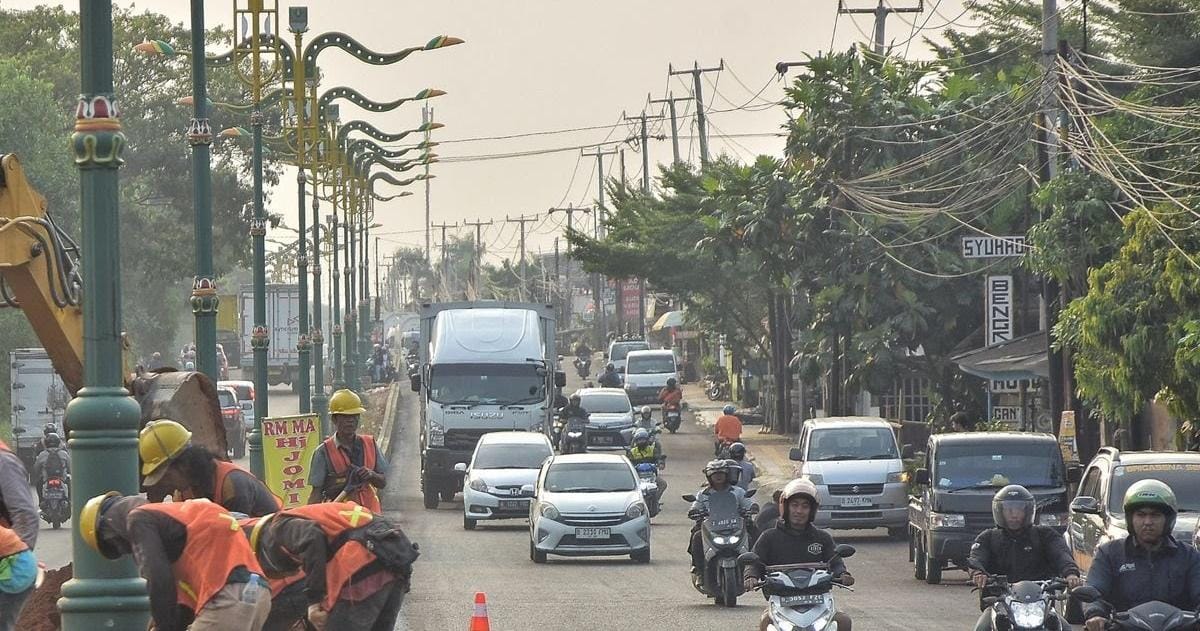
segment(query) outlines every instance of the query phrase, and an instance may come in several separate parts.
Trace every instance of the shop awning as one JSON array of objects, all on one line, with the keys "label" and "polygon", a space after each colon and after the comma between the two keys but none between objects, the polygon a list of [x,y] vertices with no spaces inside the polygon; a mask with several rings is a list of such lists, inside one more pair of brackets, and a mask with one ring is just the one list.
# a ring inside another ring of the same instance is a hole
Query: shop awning
[{"label": "shop awning", "polygon": [[652,331],[658,331],[667,328],[677,328],[683,326],[684,322],[684,312],[681,310],[673,310],[665,313],[656,321],[652,327]]},{"label": "shop awning", "polygon": [[1045,331],[1039,331],[994,346],[973,350],[951,358],[964,372],[986,379],[999,380],[1023,380],[1046,379],[1049,375],[1047,355],[1047,337]]}]

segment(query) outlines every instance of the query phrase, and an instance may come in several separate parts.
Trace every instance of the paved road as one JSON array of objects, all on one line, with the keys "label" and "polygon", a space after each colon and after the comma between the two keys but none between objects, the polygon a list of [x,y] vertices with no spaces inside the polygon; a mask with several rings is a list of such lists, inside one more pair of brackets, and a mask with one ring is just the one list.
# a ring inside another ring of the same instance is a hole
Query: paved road
[{"label": "paved road", "polygon": [[[61,567],[70,561],[71,555],[71,548],[70,521],[58,530],[53,530],[50,524],[43,521],[41,527],[36,550],[39,561],[45,563],[47,567],[54,568]],[[292,393],[289,387],[285,385],[270,388],[269,405],[271,415],[286,415],[299,413],[299,404],[298,397]],[[237,461],[241,466],[249,468],[248,459],[244,458]]]},{"label": "paved road", "polygon": [[[702,429],[689,419],[679,434],[666,436],[668,496],[664,510],[653,522],[652,563],[638,566],[626,558],[575,559],[552,557],[547,565],[534,565],[528,558],[528,526],[525,520],[480,525],[475,532],[461,529],[461,500],[443,504],[438,510],[425,510],[420,502],[415,397],[406,392],[401,404],[406,408],[396,428],[391,474],[384,498],[386,510],[422,548],[411,593],[402,610],[397,630],[464,628],[470,618],[474,591],[486,592],[493,629],[678,629],[722,631],[756,628],[763,601],[757,594],[745,595],[734,609],[718,608],[690,587],[686,543],[691,524],[685,515],[686,504],[678,495],[695,491],[701,480],[700,469],[709,457],[711,445]],[[894,631],[917,629],[956,630],[971,628],[979,613],[962,573],[947,572],[950,585],[930,586],[913,579],[904,543],[888,541],[881,530],[838,533],[838,541],[854,544],[859,553],[848,562],[858,581],[855,593],[837,592],[838,604],[849,612],[859,629]]]}]

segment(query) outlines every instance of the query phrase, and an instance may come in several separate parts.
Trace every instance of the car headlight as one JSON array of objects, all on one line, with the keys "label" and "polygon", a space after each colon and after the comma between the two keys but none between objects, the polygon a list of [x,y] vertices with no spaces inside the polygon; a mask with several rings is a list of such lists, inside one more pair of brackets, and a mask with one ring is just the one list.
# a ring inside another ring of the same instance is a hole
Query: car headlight
[{"label": "car headlight", "polygon": [[1059,513],[1043,513],[1038,515],[1038,523],[1041,525],[1053,527],[1061,527],[1066,525],[1066,515]]},{"label": "car headlight", "polygon": [[487,492],[488,488],[486,482],[480,478],[472,478],[469,482],[469,488],[475,491],[482,492]]},{"label": "car headlight", "polygon": [[807,473],[802,473],[800,477],[807,479],[811,483],[815,485],[823,485],[823,474]]},{"label": "car headlight", "polygon": [[965,528],[966,524],[965,515],[960,514],[931,512],[929,515],[929,521],[931,528],[937,529],[942,528]]},{"label": "car headlight", "polygon": [[556,520],[560,517],[560,513],[554,505],[543,501],[539,506],[539,512],[541,516],[551,520]]},{"label": "car headlight", "polygon": [[646,512],[645,506],[640,502],[635,502],[628,507],[625,514],[627,518],[634,519],[643,516]]},{"label": "car headlight", "polygon": [[896,471],[887,473],[886,483],[904,483],[908,481],[908,474],[904,471]]},{"label": "car headlight", "polygon": [[1045,614],[1045,606],[1041,601],[1027,603],[1017,602],[1010,600],[1008,604],[1014,626],[1018,628],[1032,629],[1039,628],[1043,625]]},{"label": "car headlight", "polygon": [[443,447],[445,444],[445,434],[443,428],[439,425],[431,424],[427,436],[427,446],[434,447]]}]

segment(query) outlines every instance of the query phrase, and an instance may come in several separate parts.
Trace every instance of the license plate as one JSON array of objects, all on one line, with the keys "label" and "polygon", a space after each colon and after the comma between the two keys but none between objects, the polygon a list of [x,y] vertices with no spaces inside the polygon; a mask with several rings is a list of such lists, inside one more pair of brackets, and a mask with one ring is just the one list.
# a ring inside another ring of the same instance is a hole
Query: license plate
[{"label": "license plate", "polygon": [[844,497],[841,501],[841,506],[846,507],[868,507],[872,506],[872,502],[870,498],[866,497]]},{"label": "license plate", "polygon": [[65,497],[65,493],[61,490],[57,489],[48,489],[44,492],[44,496],[49,499],[60,499]]},{"label": "license plate", "polygon": [[505,511],[528,510],[528,500],[499,500],[499,509]]},{"label": "license plate", "polygon": [[609,436],[590,436],[590,443],[598,445],[612,445],[615,437]]},{"label": "license plate", "polygon": [[578,539],[606,539],[610,538],[610,528],[575,528],[575,537]]},{"label": "license plate", "polygon": [[803,594],[799,595],[785,596],[781,598],[781,604],[785,606],[808,605],[814,605],[821,604],[824,598],[824,594]]}]

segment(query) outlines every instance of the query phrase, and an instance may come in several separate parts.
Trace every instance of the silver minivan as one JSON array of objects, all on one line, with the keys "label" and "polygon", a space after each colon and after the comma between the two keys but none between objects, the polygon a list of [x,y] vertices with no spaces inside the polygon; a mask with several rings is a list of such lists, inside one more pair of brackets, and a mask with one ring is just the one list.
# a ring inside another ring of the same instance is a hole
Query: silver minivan
[{"label": "silver minivan", "polygon": [[892,424],[879,417],[830,417],[807,420],[803,425],[798,446],[790,451],[790,459],[801,462],[797,468],[798,477],[807,477],[817,488],[819,507],[815,522],[819,527],[837,529],[856,529],[886,527],[891,537],[902,537],[907,535],[907,488],[902,457]]}]

